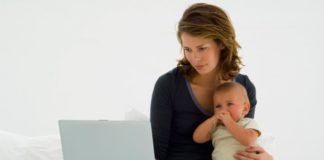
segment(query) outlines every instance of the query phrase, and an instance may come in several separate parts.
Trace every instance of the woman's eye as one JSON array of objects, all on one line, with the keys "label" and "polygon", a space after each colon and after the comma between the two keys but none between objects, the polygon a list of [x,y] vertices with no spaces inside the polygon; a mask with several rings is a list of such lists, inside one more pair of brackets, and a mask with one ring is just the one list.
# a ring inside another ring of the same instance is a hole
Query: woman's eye
[{"label": "woman's eye", "polygon": [[197,49],[201,52],[206,50],[207,48],[206,47],[202,47],[202,48]]},{"label": "woman's eye", "polygon": [[185,53],[190,53],[191,51],[191,49],[187,48],[185,48],[183,49]]}]

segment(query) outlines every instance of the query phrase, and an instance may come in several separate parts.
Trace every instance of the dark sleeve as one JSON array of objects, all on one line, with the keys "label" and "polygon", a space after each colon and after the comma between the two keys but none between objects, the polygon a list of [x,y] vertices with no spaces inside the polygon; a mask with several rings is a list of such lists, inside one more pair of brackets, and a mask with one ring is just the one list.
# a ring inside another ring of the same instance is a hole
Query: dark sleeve
[{"label": "dark sleeve", "polygon": [[256,95],[256,89],[254,85],[246,75],[239,75],[236,79],[236,81],[240,83],[246,88],[248,96],[250,103],[250,110],[248,114],[247,113],[246,117],[253,118],[254,118],[255,110],[257,102]]},{"label": "dark sleeve", "polygon": [[155,158],[159,160],[163,160],[167,158],[167,154],[168,150],[170,135],[172,115],[172,97],[171,88],[173,87],[171,81],[171,75],[165,74],[160,77],[157,81],[154,88],[151,101],[150,119],[152,127],[153,139],[154,146]]}]

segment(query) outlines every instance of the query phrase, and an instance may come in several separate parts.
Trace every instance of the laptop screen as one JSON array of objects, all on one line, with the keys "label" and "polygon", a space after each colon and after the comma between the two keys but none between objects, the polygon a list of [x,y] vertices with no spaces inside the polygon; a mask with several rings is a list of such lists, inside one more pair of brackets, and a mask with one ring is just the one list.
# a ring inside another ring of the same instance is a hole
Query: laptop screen
[{"label": "laptop screen", "polygon": [[97,120],[60,120],[59,124],[62,146],[64,160],[153,160],[154,158],[152,135],[150,121],[119,121]]}]

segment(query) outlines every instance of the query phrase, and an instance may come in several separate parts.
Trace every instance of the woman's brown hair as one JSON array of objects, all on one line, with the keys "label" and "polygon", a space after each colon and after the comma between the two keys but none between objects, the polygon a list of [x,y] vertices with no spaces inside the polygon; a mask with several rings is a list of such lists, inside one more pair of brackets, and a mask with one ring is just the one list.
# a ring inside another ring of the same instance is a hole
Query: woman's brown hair
[{"label": "woman's brown hair", "polygon": [[[220,59],[218,64],[220,79],[223,80],[228,80],[232,79],[239,73],[242,63],[237,50],[240,46],[235,39],[235,32],[230,20],[226,13],[219,7],[213,5],[202,3],[196,3],[186,9],[178,25],[177,37],[181,45],[182,44],[181,35],[184,32],[191,35],[209,39],[214,39],[215,43],[224,45],[225,48],[221,51]],[[198,73],[195,70],[184,56],[183,58],[179,60],[177,65],[182,73],[187,77],[191,78]]]}]

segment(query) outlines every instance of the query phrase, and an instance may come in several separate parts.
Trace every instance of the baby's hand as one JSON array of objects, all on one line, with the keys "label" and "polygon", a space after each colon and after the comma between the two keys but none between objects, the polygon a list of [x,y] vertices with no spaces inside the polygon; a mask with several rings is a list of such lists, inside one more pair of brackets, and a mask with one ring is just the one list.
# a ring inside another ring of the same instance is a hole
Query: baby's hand
[{"label": "baby's hand", "polygon": [[214,115],[210,118],[212,118],[214,123],[217,124],[220,122],[220,121],[216,113],[214,113]]},{"label": "baby's hand", "polygon": [[217,110],[217,112],[216,110],[214,114],[215,120],[216,118],[218,122],[222,123],[222,119],[223,113],[224,115],[226,111],[224,110]]},{"label": "baby's hand", "polygon": [[224,124],[225,124],[230,121],[232,121],[232,118],[229,112],[225,110],[221,110],[223,111],[220,111],[218,115],[218,119],[220,119],[223,123]]}]

